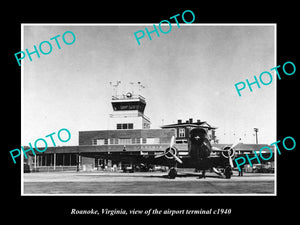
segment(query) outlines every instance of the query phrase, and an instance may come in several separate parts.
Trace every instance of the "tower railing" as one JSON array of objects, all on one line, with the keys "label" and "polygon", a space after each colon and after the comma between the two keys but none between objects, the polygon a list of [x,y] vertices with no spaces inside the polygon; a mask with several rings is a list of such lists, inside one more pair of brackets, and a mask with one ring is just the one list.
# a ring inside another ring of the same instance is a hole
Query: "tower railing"
[{"label": "tower railing", "polygon": [[114,95],[112,96],[112,100],[122,100],[127,99],[125,100],[130,99],[141,99],[145,101],[145,98],[143,96],[139,95],[133,95],[135,94],[131,95],[133,94],[129,95],[124,94],[120,95]]}]

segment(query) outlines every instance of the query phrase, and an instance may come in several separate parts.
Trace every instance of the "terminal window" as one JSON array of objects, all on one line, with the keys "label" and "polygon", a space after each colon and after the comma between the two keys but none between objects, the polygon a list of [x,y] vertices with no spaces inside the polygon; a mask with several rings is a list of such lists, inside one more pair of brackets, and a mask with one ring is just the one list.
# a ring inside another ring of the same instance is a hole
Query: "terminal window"
[{"label": "terminal window", "polygon": [[132,138],[132,144],[140,144],[140,138]]},{"label": "terminal window", "polygon": [[108,139],[93,139],[92,141],[92,145],[107,145],[108,143]]},{"label": "terminal window", "polygon": [[159,138],[146,138],[146,143],[149,144],[159,144]]},{"label": "terminal window", "polygon": [[110,144],[118,144],[118,139],[116,138],[111,138],[110,140]]},{"label": "terminal window", "polygon": [[77,158],[76,154],[68,153],[57,153],[56,156],[56,165],[59,166],[73,166],[77,165]]},{"label": "terminal window", "polygon": [[179,131],[179,137],[185,137],[185,129],[184,128],[180,128]]},{"label": "terminal window", "polygon": [[121,145],[128,144],[132,144],[132,139],[130,138],[120,138],[119,140],[119,144],[123,144]]}]

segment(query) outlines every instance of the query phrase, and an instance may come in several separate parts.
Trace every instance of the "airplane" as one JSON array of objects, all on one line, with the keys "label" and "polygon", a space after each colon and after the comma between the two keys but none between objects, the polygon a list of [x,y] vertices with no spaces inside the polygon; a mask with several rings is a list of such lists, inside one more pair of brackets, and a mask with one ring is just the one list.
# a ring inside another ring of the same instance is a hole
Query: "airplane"
[{"label": "airplane", "polygon": [[[265,146],[267,145],[255,144],[243,144],[240,142],[236,142],[231,145],[211,144],[206,130],[201,126],[190,128],[187,146],[188,150],[188,154],[183,156],[179,155],[179,152],[175,142],[175,136],[172,136],[169,147],[166,148],[162,153],[156,154],[143,154],[135,155],[130,153],[126,154],[126,150],[125,145],[122,154],[118,156],[118,160],[122,159],[123,162],[127,161],[148,165],[156,165],[167,166],[169,167],[168,178],[176,179],[178,167],[185,168],[195,168],[196,171],[202,171],[201,177],[205,179],[205,170],[212,170],[221,177],[228,179],[230,179],[233,173],[233,168],[237,167],[234,161],[235,157],[244,154],[237,154],[237,150],[239,152],[247,151],[252,158],[254,151],[259,151],[261,147]],[[104,157],[106,158],[114,160],[114,155],[108,155]]]},{"label": "airplane", "polygon": [[[181,159],[176,155],[177,151],[175,144],[175,138],[173,135],[170,142],[170,147],[162,154],[154,156],[155,158],[159,158],[164,156],[171,155],[175,161],[174,165],[170,170],[168,176],[170,179],[174,179],[177,175],[177,167],[178,163],[183,165],[181,167],[190,168],[195,168],[197,171],[202,170],[202,177],[205,178],[205,170],[212,169],[215,173],[228,179],[232,177],[232,168],[234,168],[233,160],[235,156],[234,148],[241,143],[236,143],[230,146],[227,146],[222,149],[212,146],[209,140],[206,130],[200,127],[197,127],[190,130],[190,134],[188,140],[188,148],[189,156]],[[222,154],[214,154],[218,152]]]}]

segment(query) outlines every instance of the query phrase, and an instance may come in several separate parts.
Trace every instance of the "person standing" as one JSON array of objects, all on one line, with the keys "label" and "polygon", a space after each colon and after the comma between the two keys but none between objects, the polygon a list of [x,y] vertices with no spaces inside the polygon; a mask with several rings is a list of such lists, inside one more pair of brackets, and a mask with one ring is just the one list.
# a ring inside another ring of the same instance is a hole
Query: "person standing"
[{"label": "person standing", "polygon": [[240,168],[238,176],[243,176],[243,171],[244,165],[241,165]]}]

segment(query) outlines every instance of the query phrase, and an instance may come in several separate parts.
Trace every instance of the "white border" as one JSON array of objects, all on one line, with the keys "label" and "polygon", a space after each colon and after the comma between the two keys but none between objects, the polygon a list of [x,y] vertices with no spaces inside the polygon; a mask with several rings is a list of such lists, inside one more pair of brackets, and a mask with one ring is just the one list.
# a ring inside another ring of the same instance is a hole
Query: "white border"
[{"label": "white border", "polygon": [[[24,131],[24,113],[23,115],[24,109],[24,65],[23,61],[19,62],[21,63],[21,146],[22,144],[23,137]],[[24,192],[24,154],[21,153],[21,195],[25,195]],[[21,51],[25,50],[24,49],[24,25],[21,24]],[[21,148],[20,151],[22,151]]]},{"label": "white border", "polygon": [[[21,196],[277,196],[277,152],[275,148],[274,152],[275,156],[274,163],[275,161],[274,184],[274,193],[268,194],[269,193],[262,194],[258,193],[240,194],[218,194],[220,193],[212,194],[153,194],[24,194],[24,170],[23,166],[24,160],[23,156],[25,155],[21,154]],[[24,49],[24,26],[153,26],[153,24],[157,25],[160,23],[126,23],[124,24],[114,23],[54,23],[21,23],[21,51],[25,50]],[[277,23],[213,23],[195,23],[187,24],[183,23],[179,26],[242,26],[274,26],[274,67],[277,66]],[[21,60],[21,144],[23,139],[24,119],[23,113],[24,111],[24,64]],[[276,139],[274,142],[277,140],[277,79],[273,79],[275,80],[275,101],[276,133]],[[160,24],[163,26],[167,26],[169,24]],[[170,23],[173,25],[178,25],[175,23]],[[173,183],[176,185],[176,182]]]}]

